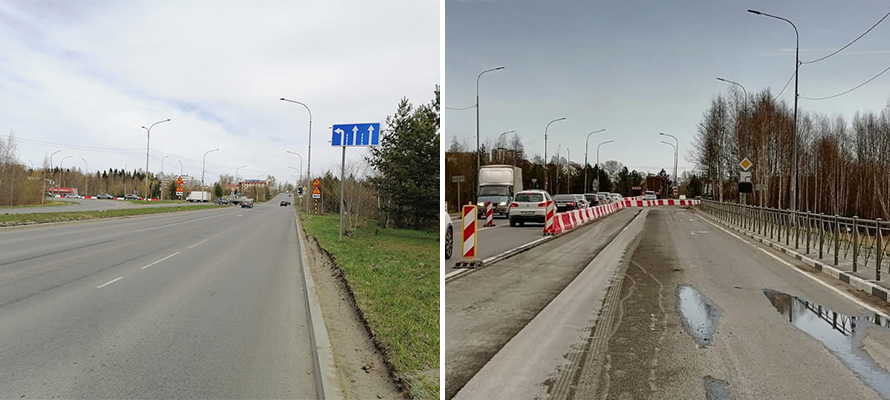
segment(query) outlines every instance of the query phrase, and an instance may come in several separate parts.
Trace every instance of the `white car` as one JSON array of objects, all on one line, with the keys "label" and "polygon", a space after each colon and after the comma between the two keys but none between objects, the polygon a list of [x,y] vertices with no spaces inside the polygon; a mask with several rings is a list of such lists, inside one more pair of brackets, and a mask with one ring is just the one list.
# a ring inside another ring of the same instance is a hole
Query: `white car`
[{"label": "white car", "polygon": [[548,192],[541,190],[527,190],[516,193],[508,211],[508,216],[511,227],[520,226],[524,226],[525,222],[545,223],[546,211],[547,202],[553,200]]},{"label": "white car", "polygon": [[445,259],[450,259],[452,255],[453,249],[453,231],[452,222],[450,217],[447,211],[447,204],[443,202],[443,207],[441,213],[441,223],[442,235],[444,247],[444,253]]},{"label": "white car", "polygon": [[645,191],[644,194],[643,199],[646,200],[657,200],[657,198],[654,191]]},{"label": "white car", "polygon": [[623,196],[621,194],[617,193],[611,193],[611,200],[612,198],[613,202],[617,202],[623,200]]}]

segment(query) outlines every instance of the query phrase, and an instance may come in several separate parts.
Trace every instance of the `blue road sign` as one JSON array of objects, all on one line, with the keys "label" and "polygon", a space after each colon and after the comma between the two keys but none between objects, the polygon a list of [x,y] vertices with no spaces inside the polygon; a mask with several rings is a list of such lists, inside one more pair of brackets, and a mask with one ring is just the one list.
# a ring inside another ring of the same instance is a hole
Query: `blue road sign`
[{"label": "blue road sign", "polygon": [[362,124],[341,124],[332,126],[332,146],[374,146],[379,145],[379,139],[380,123],[364,123]]}]

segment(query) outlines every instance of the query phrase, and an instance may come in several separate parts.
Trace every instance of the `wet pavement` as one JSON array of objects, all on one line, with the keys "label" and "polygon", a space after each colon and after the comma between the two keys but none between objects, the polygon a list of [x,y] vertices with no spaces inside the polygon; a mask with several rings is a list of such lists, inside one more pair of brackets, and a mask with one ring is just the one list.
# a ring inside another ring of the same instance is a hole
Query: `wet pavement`
[{"label": "wet pavement", "polygon": [[717,328],[722,311],[709,299],[703,295],[691,285],[680,285],[678,289],[678,311],[682,319],[687,332],[691,335],[697,344],[702,347],[710,345]]},{"label": "wet pavement", "polygon": [[867,334],[867,328],[886,329],[887,321],[878,315],[866,316],[853,316],[840,313],[817,303],[771,289],[764,289],[763,293],[780,314],[791,324],[822,344],[836,357],[865,383],[886,399],[890,399],[890,373],[878,365],[875,361],[863,348],[863,341]]},{"label": "wet pavement", "polygon": [[728,382],[709,375],[704,377],[704,381],[705,395],[707,400],[731,400],[732,398]]}]

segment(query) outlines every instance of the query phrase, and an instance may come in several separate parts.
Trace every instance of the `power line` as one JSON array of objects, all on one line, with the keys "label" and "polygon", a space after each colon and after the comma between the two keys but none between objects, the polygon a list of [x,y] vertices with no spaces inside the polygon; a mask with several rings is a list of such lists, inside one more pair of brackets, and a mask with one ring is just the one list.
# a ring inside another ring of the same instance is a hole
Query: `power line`
[{"label": "power line", "polygon": [[778,100],[778,99],[786,89],[794,77],[796,73],[796,72],[797,71],[793,72],[791,76],[786,83],[782,89],[779,93],[773,100],[774,101]]},{"label": "power line", "polygon": [[801,62],[801,64],[809,64],[821,61],[826,59],[842,51],[854,43],[867,34],[873,29],[881,23],[890,15],[890,11],[877,22],[867,30],[852,41],[846,45],[835,51],[823,57],[814,60]]},{"label": "power line", "polygon": [[21,143],[41,146],[58,147],[69,149],[100,152],[119,153],[139,154],[143,150],[139,149],[125,149],[103,148],[88,146],[71,145],[49,142],[21,137],[10,134],[6,136],[8,141],[11,137],[12,138]]},{"label": "power line", "polygon": [[475,104],[470,106],[461,108],[445,107],[443,108],[450,110],[466,110],[477,107],[476,106]]},{"label": "power line", "polygon": [[813,101],[824,100],[835,98],[851,92],[867,84],[880,76],[890,70],[890,66],[889,66],[876,75],[862,83],[852,88],[837,94],[830,96],[816,98],[812,98],[801,96],[799,98]]}]

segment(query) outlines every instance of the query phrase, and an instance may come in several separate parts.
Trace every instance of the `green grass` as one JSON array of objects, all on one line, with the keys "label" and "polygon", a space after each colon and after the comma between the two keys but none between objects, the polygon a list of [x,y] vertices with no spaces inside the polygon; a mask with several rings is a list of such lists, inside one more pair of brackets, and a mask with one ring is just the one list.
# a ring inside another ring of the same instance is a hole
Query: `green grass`
[{"label": "green grass", "polygon": [[68,206],[78,204],[74,202],[60,201],[49,201],[44,204],[31,204],[11,206],[0,206],[0,207],[5,208],[22,208],[43,207],[64,206]]},{"label": "green grass", "polygon": [[[142,200],[124,200],[132,204],[139,205],[145,205],[168,204],[174,204],[179,203],[179,200],[168,200],[150,201],[146,202]],[[182,203],[185,204],[194,204],[186,202],[183,198]],[[212,201],[207,203],[212,204]]]},{"label": "green grass", "polygon": [[92,219],[163,213],[212,208],[218,208],[218,206],[210,205],[193,206],[153,208],[114,210],[97,211],[40,213],[24,214],[0,215],[0,227],[5,226],[25,225],[34,224]]},{"label": "green grass", "polygon": [[343,242],[338,242],[338,215],[313,215],[300,213],[307,235],[315,236],[321,246],[334,256],[355,296],[357,305],[367,321],[373,334],[400,377],[405,381],[412,396],[419,399],[433,399],[439,396],[439,379],[438,375],[440,342],[439,337],[439,236],[437,231],[429,232],[398,229],[378,229],[374,227],[359,229],[353,237],[344,237]]}]

